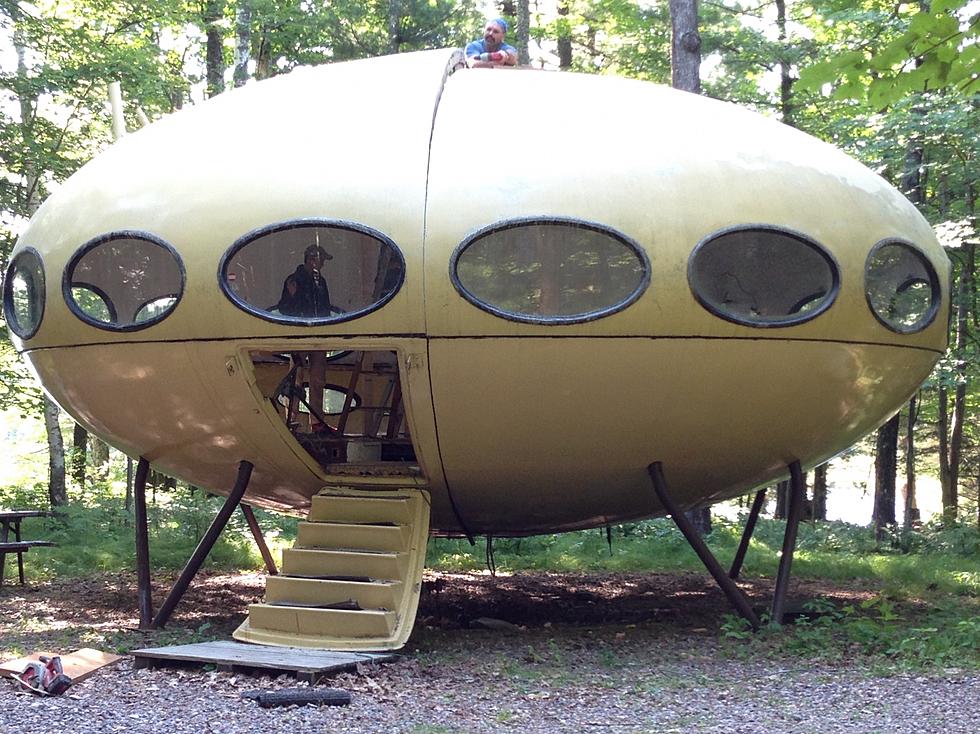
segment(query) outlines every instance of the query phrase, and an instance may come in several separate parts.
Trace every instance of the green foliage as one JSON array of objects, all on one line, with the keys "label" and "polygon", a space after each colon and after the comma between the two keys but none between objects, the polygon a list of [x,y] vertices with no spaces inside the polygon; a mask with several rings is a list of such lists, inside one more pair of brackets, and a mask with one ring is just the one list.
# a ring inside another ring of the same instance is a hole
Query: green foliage
[{"label": "green foliage", "polygon": [[[84,503],[76,501],[60,509],[55,517],[24,520],[23,537],[52,540],[56,547],[32,549],[24,559],[33,578],[72,577],[134,568],[135,534],[132,513],[126,510],[117,487],[106,481],[97,485],[87,493]],[[201,491],[180,487],[174,491],[156,493],[156,500],[148,503],[151,565],[155,569],[181,570],[223,503],[224,498],[211,496]],[[209,555],[206,567],[231,570],[262,568],[263,563],[242,515],[235,513]],[[274,548],[292,544],[296,530],[295,519],[256,510],[257,518],[268,543]],[[30,488],[0,487],[0,506],[21,507],[43,507],[47,492],[42,484]]]},{"label": "green foliage", "polygon": [[[976,528],[927,526],[902,536],[896,547],[878,545],[871,529],[844,524],[819,522],[800,525],[793,571],[795,576],[845,581],[864,579],[910,594],[933,590],[968,595],[980,595],[980,532]],[[494,557],[498,570],[611,571],[691,571],[703,573],[703,566],[671,520],[662,518],[612,528],[613,544],[610,552],[603,529],[519,538],[493,538]],[[429,542],[427,567],[443,570],[470,571],[485,567],[486,538],[478,538],[474,547],[464,539],[435,538]],[[785,524],[780,521],[759,519],[742,574],[773,576],[778,565]],[[705,540],[724,566],[733,557],[740,539],[741,525],[714,518],[714,530]]]},{"label": "green foliage", "polygon": [[980,91],[980,75],[977,71],[980,51],[977,41],[980,30],[980,14],[973,10],[967,0],[937,0],[923,7],[914,4],[896,5],[878,0],[865,0],[857,2],[813,3],[822,21],[822,42],[833,40],[850,50],[839,53],[807,66],[800,75],[800,87],[814,91],[825,84],[833,83],[835,97],[865,100],[873,108],[881,109],[897,102],[911,93],[947,89],[967,95]]},{"label": "green foliage", "polygon": [[980,668],[980,616],[971,613],[971,607],[961,604],[942,604],[923,610],[908,606],[902,608],[887,596],[877,595],[859,602],[840,605],[825,599],[817,599],[805,605],[808,616],[803,616],[788,626],[766,626],[754,633],[745,620],[734,615],[726,615],[721,627],[722,637],[732,643],[730,651],[738,655],[754,657],[763,651],[786,654],[814,661],[841,664],[858,657],[883,660],[891,667],[917,669],[954,666],[968,668]]}]

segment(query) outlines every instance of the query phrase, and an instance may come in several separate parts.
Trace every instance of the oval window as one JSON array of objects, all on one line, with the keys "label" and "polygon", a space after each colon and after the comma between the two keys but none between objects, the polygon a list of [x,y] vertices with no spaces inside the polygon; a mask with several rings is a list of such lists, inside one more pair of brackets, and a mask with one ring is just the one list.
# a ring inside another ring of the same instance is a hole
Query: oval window
[{"label": "oval window", "polygon": [[43,265],[39,253],[31,247],[17,254],[9,265],[4,284],[3,305],[5,318],[11,330],[21,339],[29,339],[35,334],[42,320],[45,304],[45,282]]},{"label": "oval window", "polygon": [[149,233],[121,231],[101,236],[87,243],[74,255],[65,272],[63,288],[68,305],[83,321],[104,329],[126,331],[144,328],[160,321],[172,311],[183,293],[184,271],[179,256],[169,244]]},{"label": "oval window", "polygon": [[932,322],[938,310],[941,295],[938,278],[932,265],[920,251],[907,243],[899,241],[884,241],[875,245],[868,257],[865,270],[865,284],[867,301],[875,317],[887,328],[900,333],[912,333],[922,330]]},{"label": "oval window", "polygon": [[817,316],[833,303],[839,287],[839,270],[831,256],[817,243],[799,234],[764,226],[751,226],[727,230],[710,236],[697,245],[689,261],[688,278],[692,292],[702,305],[717,316],[736,323],[759,327],[778,327],[801,323]]},{"label": "oval window", "polygon": [[641,295],[649,283],[649,261],[641,248],[626,236],[609,228],[583,221],[550,218],[512,220],[495,224],[472,235],[457,247],[450,264],[450,274],[455,286],[462,296],[481,309],[503,318],[532,323],[569,323],[593,320],[624,309]]},{"label": "oval window", "polygon": [[352,319],[380,308],[395,295],[404,280],[405,266],[402,254],[391,240],[379,232],[354,223],[325,220],[304,220],[273,225],[248,234],[238,240],[223,257],[218,271],[222,290],[235,304],[253,314],[272,321],[308,325]]}]

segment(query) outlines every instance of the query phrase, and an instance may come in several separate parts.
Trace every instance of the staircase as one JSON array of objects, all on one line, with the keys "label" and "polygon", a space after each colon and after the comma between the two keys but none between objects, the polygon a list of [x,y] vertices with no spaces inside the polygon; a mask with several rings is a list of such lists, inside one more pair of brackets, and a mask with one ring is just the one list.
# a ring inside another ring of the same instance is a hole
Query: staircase
[{"label": "staircase", "polygon": [[313,498],[308,521],[299,524],[296,546],[283,552],[282,575],[267,577],[265,601],[250,605],[247,620],[232,634],[235,639],[259,644],[339,650],[390,650],[402,647],[411,633],[417,609],[428,534],[429,496],[425,491],[410,489],[386,492],[344,489],[326,489]]}]

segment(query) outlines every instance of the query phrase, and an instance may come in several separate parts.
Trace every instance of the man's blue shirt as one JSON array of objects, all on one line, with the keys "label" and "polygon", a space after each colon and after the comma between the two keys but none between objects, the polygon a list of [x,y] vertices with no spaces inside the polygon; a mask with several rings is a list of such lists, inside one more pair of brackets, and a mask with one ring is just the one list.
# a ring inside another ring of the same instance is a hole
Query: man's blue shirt
[{"label": "man's blue shirt", "polygon": [[[484,39],[480,39],[467,44],[465,51],[465,55],[467,58],[479,55],[483,53],[489,53]],[[517,55],[517,49],[503,42],[498,50],[499,51],[506,51]]]}]

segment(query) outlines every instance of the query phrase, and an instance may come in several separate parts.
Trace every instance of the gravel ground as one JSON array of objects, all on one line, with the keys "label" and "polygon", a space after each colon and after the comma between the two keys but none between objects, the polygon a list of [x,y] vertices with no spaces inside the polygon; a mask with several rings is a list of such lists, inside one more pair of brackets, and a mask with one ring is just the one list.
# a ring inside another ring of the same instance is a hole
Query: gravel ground
[{"label": "gravel ground", "polygon": [[[131,658],[99,671],[58,698],[37,698],[0,679],[0,733],[43,732],[154,734],[313,732],[440,734],[460,732],[716,732],[720,734],[980,733],[980,673],[952,669],[923,676],[863,670],[859,661],[829,666],[763,652],[749,659],[740,643],[723,639],[717,622],[727,609],[723,598],[705,579],[693,575],[527,574],[493,580],[480,575],[428,575],[418,624],[407,648],[397,661],[323,679],[319,683],[351,692],[351,706],[264,709],[240,696],[244,691],[299,687],[296,680],[170,668],[134,670]],[[241,618],[238,611],[262,592],[260,576],[212,575],[197,579],[173,624],[191,631],[146,634],[135,631],[133,579],[119,575],[4,589],[0,593],[0,660],[38,648],[65,651],[84,646],[106,649],[174,643],[165,636],[203,629],[224,640]],[[858,599],[870,591],[840,587],[807,589],[805,594]],[[528,623],[525,627],[471,628],[466,621],[483,616]],[[746,590],[760,602],[771,592],[766,586],[749,583]],[[172,579],[154,578],[162,593]]]},{"label": "gravel ground", "polygon": [[130,660],[98,673],[60,698],[41,699],[4,684],[0,689],[0,732],[48,731],[195,734],[202,732],[323,732],[432,734],[454,732],[715,732],[727,734],[873,732],[892,734],[934,732],[963,733],[980,731],[980,676],[955,671],[929,676],[872,677],[855,670],[724,659],[713,640],[664,636],[662,629],[637,627],[621,630],[558,629],[502,634],[475,630],[440,632],[397,661],[322,680],[321,684],[345,689],[353,695],[350,707],[297,707],[266,709],[240,697],[243,691],[297,686],[295,680],[176,669],[134,670]]}]

